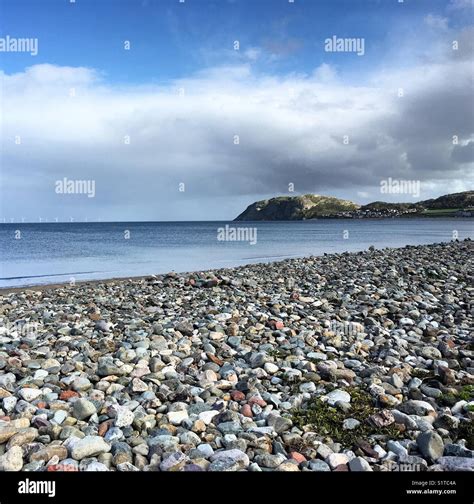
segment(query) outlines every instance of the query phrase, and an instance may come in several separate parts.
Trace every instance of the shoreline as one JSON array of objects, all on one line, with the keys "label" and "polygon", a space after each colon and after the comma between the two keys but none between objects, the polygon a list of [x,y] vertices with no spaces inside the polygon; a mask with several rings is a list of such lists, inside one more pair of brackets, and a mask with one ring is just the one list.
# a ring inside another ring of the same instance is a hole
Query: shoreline
[{"label": "shoreline", "polygon": [[0,221],[0,226],[5,225],[13,226],[26,225],[61,224],[152,224],[156,224],[205,223],[220,223],[245,222],[266,223],[305,222],[309,222],[321,220],[345,220],[349,221],[370,220],[386,220],[420,218],[427,218],[453,220],[463,220],[474,219],[474,216],[438,215],[415,214],[417,215],[404,214],[400,215],[387,217],[343,217],[331,216],[325,217],[321,216],[316,218],[308,219],[286,219],[252,220],[237,220],[237,218],[226,220],[182,220],[176,221],[172,220],[158,221],[153,220],[135,221],[110,221],[106,220],[94,221],[75,221],[71,222],[66,220],[62,221],[51,221],[39,222],[35,221],[15,222],[4,222]]},{"label": "shoreline", "polygon": [[[11,287],[0,287],[0,296],[21,292],[28,290],[39,291],[43,290],[47,291],[56,289],[79,286],[95,285],[100,284],[114,284],[120,282],[136,282],[146,280],[150,278],[162,278],[170,274],[180,276],[202,274],[211,274],[214,272],[228,272],[238,269],[256,265],[264,265],[290,261],[297,261],[307,259],[316,259],[322,257],[337,256],[351,254],[357,255],[371,253],[369,249],[358,251],[348,251],[332,253],[324,253],[321,255],[312,255],[294,258],[290,258],[274,261],[251,263],[225,268],[213,268],[205,270],[196,270],[177,272],[172,271],[165,273],[160,273],[156,274],[152,273],[144,275],[117,277],[102,279],[79,280],[72,285],[68,282],[56,282],[45,284],[34,284],[25,286]],[[437,242],[421,245],[407,245],[400,247],[390,247],[376,248],[373,250],[381,252],[392,250],[400,250],[421,247],[429,247],[447,244],[457,242],[452,240],[448,242]],[[474,243],[470,237],[463,240],[458,240],[458,242],[469,242]]]},{"label": "shoreline", "polygon": [[227,471],[334,472],[446,471],[474,471],[473,421],[474,417],[473,276],[472,240],[327,255],[184,274],[172,273],[131,280],[115,280],[24,290],[0,297],[0,471],[156,471],[214,472]]}]

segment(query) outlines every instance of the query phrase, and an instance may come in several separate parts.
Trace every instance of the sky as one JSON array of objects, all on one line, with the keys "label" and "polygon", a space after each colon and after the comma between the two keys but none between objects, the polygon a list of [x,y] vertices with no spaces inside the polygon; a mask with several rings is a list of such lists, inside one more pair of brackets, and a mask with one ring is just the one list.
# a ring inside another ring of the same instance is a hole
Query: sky
[{"label": "sky", "polygon": [[[1,140],[0,165],[0,222],[61,221],[206,220],[233,219],[254,201],[279,195],[318,194],[337,196],[362,204],[377,200],[416,201],[474,188],[473,40],[474,0],[175,0],[0,0],[0,116]],[[420,192],[380,194],[383,181],[419,181]],[[10,45],[19,39],[29,39],[21,52]]]}]

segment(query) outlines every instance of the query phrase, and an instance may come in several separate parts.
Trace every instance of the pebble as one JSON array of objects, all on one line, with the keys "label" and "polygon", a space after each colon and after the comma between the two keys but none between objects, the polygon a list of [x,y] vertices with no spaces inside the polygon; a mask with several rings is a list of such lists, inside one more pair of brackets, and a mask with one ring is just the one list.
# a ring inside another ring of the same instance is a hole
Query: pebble
[{"label": "pebble", "polygon": [[77,392],[82,392],[88,390],[92,388],[92,384],[88,378],[81,377],[77,377],[72,383],[72,389]]},{"label": "pebble", "polygon": [[286,462],[284,462],[277,467],[275,471],[282,472],[299,472],[300,470],[297,464],[290,461]]},{"label": "pebble", "polygon": [[11,472],[15,472],[20,471],[23,467],[23,454],[22,450],[20,446],[13,446],[5,453],[0,457],[0,471]]},{"label": "pebble", "polygon": [[433,406],[429,403],[425,401],[421,400],[410,400],[406,402],[399,405],[398,409],[405,413],[409,415],[414,415],[423,416],[435,412]]},{"label": "pebble", "polygon": [[339,466],[347,464],[349,461],[349,459],[347,455],[342,453],[332,453],[327,457],[326,461],[332,469],[334,469]]},{"label": "pebble", "polygon": [[309,462],[309,466],[310,470],[314,471],[327,472],[331,471],[330,465],[321,460],[315,459],[316,460],[312,460]]},{"label": "pebble", "polygon": [[166,457],[161,463],[160,466],[161,471],[178,471],[183,468],[186,461],[186,456],[181,452],[176,452]]},{"label": "pebble", "polygon": [[119,428],[131,426],[133,422],[135,417],[133,412],[129,410],[130,409],[124,407],[120,407],[117,411],[115,421],[115,426]]},{"label": "pebble", "polygon": [[433,360],[442,358],[442,354],[441,353],[437,348],[430,346],[424,346],[421,350],[421,354],[424,358],[429,359],[433,359]]},{"label": "pebble", "polygon": [[349,393],[343,390],[335,390],[324,396],[330,406],[332,406],[336,405],[336,403],[340,402],[344,403],[348,403],[351,401],[351,397]]},{"label": "pebble", "polygon": [[369,417],[370,422],[377,427],[383,427],[391,425],[395,422],[395,418],[393,413],[389,410],[383,410]]},{"label": "pebble", "polygon": [[444,451],[444,444],[441,436],[435,432],[428,431],[422,433],[417,437],[416,441],[418,448],[423,456],[424,457],[430,460],[435,461],[443,455]]},{"label": "pebble", "polygon": [[38,436],[38,430],[35,428],[24,428],[26,429],[21,429],[16,432],[9,440],[7,444],[7,449],[13,446],[21,446],[33,442]]},{"label": "pebble", "polygon": [[19,396],[23,399],[28,402],[31,402],[35,400],[40,397],[43,393],[42,389],[27,388],[23,388],[19,390]]},{"label": "pebble", "polygon": [[15,396],[8,396],[3,399],[3,406],[4,410],[8,413],[10,413],[14,410],[18,400]]},{"label": "pebble", "polygon": [[349,467],[350,471],[355,472],[368,472],[373,471],[368,461],[361,457],[353,457],[349,462]]},{"label": "pebble", "polygon": [[71,455],[73,459],[77,460],[81,460],[87,457],[90,457],[105,453],[110,451],[110,445],[104,441],[102,437],[98,436],[86,436],[73,444],[71,451]]},{"label": "pebble", "polygon": [[215,416],[216,416],[220,413],[219,412],[215,410],[208,410],[210,411],[205,411],[199,414],[199,419],[201,420],[207,425],[211,424]]},{"label": "pebble", "polygon": [[213,472],[235,472],[241,470],[241,464],[238,462],[230,458],[222,458],[214,461],[208,466],[208,471]]},{"label": "pebble", "polygon": [[39,450],[34,452],[30,457],[31,461],[43,461],[46,463],[55,457],[59,460],[63,460],[63,459],[67,458],[68,452],[65,446],[59,445],[49,445]]},{"label": "pebble", "polygon": [[408,450],[397,441],[389,440],[387,443],[387,448],[394,453],[399,457],[406,456],[408,455]]},{"label": "pebble", "polygon": [[274,431],[278,433],[282,433],[288,430],[292,427],[292,423],[291,419],[277,415],[271,414],[267,418],[267,424],[272,427],[273,427]]},{"label": "pebble", "polygon": [[83,465],[82,466],[82,461],[80,470],[86,472],[108,472],[109,468],[104,464],[100,462],[94,460],[88,459],[87,463]]},{"label": "pebble", "polygon": [[264,364],[264,368],[266,372],[273,375],[279,371],[279,367],[273,363],[269,362],[267,362]]},{"label": "pebble", "polygon": [[244,404],[246,405],[243,405],[240,411],[242,415],[243,415],[252,419],[253,415],[252,409],[249,404]]},{"label": "pebble", "polygon": [[53,418],[54,423],[61,425],[66,419],[68,416],[67,412],[63,410],[57,410],[54,415]]},{"label": "pebble", "polygon": [[461,457],[453,456],[443,456],[437,460],[437,464],[438,464],[446,471],[474,471],[474,458]]},{"label": "pebble", "polygon": [[214,453],[211,457],[211,461],[213,462],[220,459],[230,459],[240,466],[240,468],[245,468],[249,466],[250,462],[249,458],[246,453],[240,450],[236,449],[232,449],[230,450],[221,451]]},{"label": "pebble", "polygon": [[321,443],[317,448],[317,456],[318,454],[321,458],[326,460],[333,452],[333,450],[325,444]]},{"label": "pebble", "polygon": [[316,386],[314,382],[307,382],[302,384],[301,384],[299,388],[300,392],[305,393],[314,393],[316,390]]},{"label": "pebble", "polygon": [[352,418],[348,418],[343,421],[343,429],[348,430],[352,430],[358,427],[361,423],[361,422],[356,419]]},{"label": "pebble", "polygon": [[[472,280],[467,267],[474,251],[470,240],[441,244],[293,259],[210,272],[160,275],[138,279],[89,282],[74,287],[0,292],[0,307],[5,324],[27,319],[39,322],[33,338],[14,338],[0,329],[0,467],[36,471],[211,471],[289,472],[326,471],[385,471],[390,463],[415,463],[429,471],[472,470],[472,442],[464,429],[472,422],[472,398],[465,393],[474,381],[471,344],[472,318],[467,301]],[[337,425],[305,422],[310,407],[322,400],[338,420]],[[367,418],[357,416],[358,393],[368,395]],[[344,440],[356,435],[356,445]]]},{"label": "pebble", "polygon": [[87,419],[97,412],[96,408],[94,404],[89,400],[84,398],[80,398],[75,401],[73,405],[73,416],[79,420],[83,420]]},{"label": "pebble", "polygon": [[254,461],[261,467],[275,469],[283,463],[287,459],[283,455],[279,454],[262,453],[257,455],[256,454]]},{"label": "pebble", "polygon": [[209,458],[214,454],[214,450],[210,444],[206,443],[205,443],[197,446],[197,450],[203,455],[200,455],[204,458]]}]

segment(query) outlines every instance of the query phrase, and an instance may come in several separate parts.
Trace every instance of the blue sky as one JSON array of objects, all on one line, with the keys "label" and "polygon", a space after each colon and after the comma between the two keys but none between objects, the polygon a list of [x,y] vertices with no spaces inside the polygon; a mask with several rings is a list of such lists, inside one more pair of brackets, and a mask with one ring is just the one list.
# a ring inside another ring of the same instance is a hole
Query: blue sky
[{"label": "blue sky", "polygon": [[[148,83],[183,77],[205,66],[238,62],[242,52],[256,47],[275,55],[275,59],[258,61],[258,70],[276,73],[309,72],[326,61],[336,65],[341,72],[358,73],[377,64],[392,49],[395,40],[419,29],[427,12],[445,16],[447,2],[443,0],[405,0],[402,4],[395,0],[297,0],[293,3],[283,0],[186,0],[183,4],[176,0],[76,0],[73,4],[67,0],[2,0],[2,33],[23,37],[38,37],[40,48],[39,56],[3,54],[2,66],[8,73],[20,71],[31,64],[52,63],[59,65],[92,67],[103,71],[108,81],[116,83]],[[352,54],[338,53],[328,55],[323,49],[323,39],[334,34],[343,37],[365,37],[367,46],[366,57],[362,59],[354,58]],[[461,12],[452,12],[451,21],[454,27],[469,23],[469,19]],[[122,50],[125,39],[131,42],[131,51]],[[235,39],[240,42],[240,52],[232,50]]]},{"label": "blue sky", "polygon": [[[472,188],[474,175],[473,54],[473,0],[294,0],[166,0],[0,0],[0,37],[38,38],[38,54],[0,51],[0,75],[3,94],[0,219],[37,221],[39,217],[82,220],[231,220],[253,201],[284,194],[320,193],[364,203],[376,200],[413,201],[413,194],[380,194],[381,181],[391,179],[421,181],[420,200]],[[56,182],[65,179],[95,181],[95,196],[56,194]],[[332,37],[357,38],[364,41],[364,54],[324,51],[325,39]]]}]

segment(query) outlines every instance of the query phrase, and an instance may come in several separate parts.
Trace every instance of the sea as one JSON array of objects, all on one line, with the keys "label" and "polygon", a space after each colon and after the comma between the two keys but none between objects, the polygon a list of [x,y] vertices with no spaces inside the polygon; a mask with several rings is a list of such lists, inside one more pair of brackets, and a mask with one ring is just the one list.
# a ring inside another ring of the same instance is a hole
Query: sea
[{"label": "sea", "polygon": [[300,257],[364,250],[371,246],[380,248],[448,242],[454,239],[474,238],[474,220],[467,218],[422,218],[400,219],[330,219],[299,221],[257,222],[128,222],[0,224],[0,288],[6,288],[58,283],[73,283],[77,281],[140,276],[172,272],[184,272],[233,267],[253,263],[262,263]]}]

